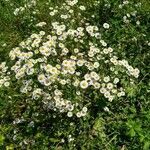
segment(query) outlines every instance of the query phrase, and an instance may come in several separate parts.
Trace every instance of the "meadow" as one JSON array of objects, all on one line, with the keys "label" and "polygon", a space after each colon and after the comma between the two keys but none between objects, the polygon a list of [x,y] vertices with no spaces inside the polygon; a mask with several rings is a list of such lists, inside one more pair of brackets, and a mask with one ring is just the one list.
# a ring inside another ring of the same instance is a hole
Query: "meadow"
[{"label": "meadow", "polygon": [[52,0],[0,0],[0,150],[150,150],[150,55],[149,51],[150,47],[150,1],[146,0]]}]

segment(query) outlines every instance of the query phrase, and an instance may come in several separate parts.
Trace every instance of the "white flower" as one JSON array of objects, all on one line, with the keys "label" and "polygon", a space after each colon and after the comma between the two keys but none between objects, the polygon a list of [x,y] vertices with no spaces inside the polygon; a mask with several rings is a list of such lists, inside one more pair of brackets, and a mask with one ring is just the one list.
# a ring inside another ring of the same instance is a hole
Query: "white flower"
[{"label": "white flower", "polygon": [[112,83],[108,83],[107,86],[107,87],[110,91],[113,87],[113,84]]},{"label": "white flower", "polygon": [[97,81],[101,78],[99,76],[96,72],[92,71],[90,74],[91,78],[92,78]]},{"label": "white flower", "polygon": [[100,87],[100,83],[96,82],[93,84],[93,85],[95,89],[99,89]]},{"label": "white flower", "polygon": [[115,97],[111,95],[111,96],[108,97],[108,101],[112,102],[114,98]]},{"label": "white flower", "polygon": [[81,111],[81,116],[86,116],[87,112],[83,111]]},{"label": "white flower", "polygon": [[103,26],[105,29],[109,29],[109,24],[108,23],[104,23]]},{"label": "white flower", "polygon": [[77,63],[78,66],[83,66],[84,62],[83,60],[78,60]]},{"label": "white flower", "polygon": [[104,82],[106,82],[106,83],[110,81],[110,77],[108,76],[106,77],[104,77]]},{"label": "white flower", "polygon": [[4,85],[6,87],[7,87],[11,84],[9,82],[5,82]]},{"label": "white flower", "polygon": [[100,90],[100,94],[101,92],[102,94],[106,92],[107,91],[106,88],[102,87]]},{"label": "white flower", "polygon": [[107,45],[107,44],[104,40],[102,43],[101,41],[102,46],[106,47]]},{"label": "white flower", "polygon": [[76,93],[78,96],[82,94],[81,93],[80,91],[76,91]]},{"label": "white flower", "polygon": [[16,17],[19,13],[20,9],[18,8],[16,8],[14,12],[14,14]]},{"label": "white flower", "polygon": [[82,110],[83,112],[87,112],[88,108],[87,110],[87,107],[83,107]]},{"label": "white flower", "polygon": [[106,91],[104,94],[104,97],[109,98],[110,96],[110,92]]},{"label": "white flower", "polygon": [[133,71],[133,75],[137,78],[138,77],[140,72],[138,68],[135,68]]},{"label": "white flower", "polygon": [[116,94],[117,92],[117,90],[115,89],[110,90],[112,91],[112,93]]},{"label": "white flower", "polygon": [[93,64],[94,68],[98,68],[100,66],[99,62],[94,62],[94,66]]},{"label": "white flower", "polygon": [[125,96],[125,92],[123,91],[119,93],[122,95],[120,96]]},{"label": "white flower", "polygon": [[63,85],[65,85],[67,83],[66,80],[62,80],[59,82]]},{"label": "white flower", "polygon": [[104,111],[109,112],[109,108],[108,107],[104,107]]},{"label": "white flower", "polygon": [[79,51],[79,49],[75,48],[74,51],[76,53],[80,52]]},{"label": "white flower", "polygon": [[104,54],[108,54],[109,52],[110,51],[106,48],[103,50]]},{"label": "white flower", "polygon": [[79,72],[74,73],[78,76],[80,76],[82,74]]},{"label": "white flower", "polygon": [[62,20],[63,19],[67,19],[68,17],[68,15],[61,15]]},{"label": "white flower", "polygon": [[123,96],[122,95],[122,93],[120,92],[116,95],[119,97]]},{"label": "white flower", "polygon": [[28,74],[26,75],[32,75],[34,72],[34,68],[29,68],[31,69],[27,69],[26,73]]},{"label": "white flower", "polygon": [[44,85],[47,86],[49,86],[51,83],[49,79],[45,79],[44,81]]},{"label": "white flower", "polygon": [[50,16],[54,16],[56,14],[54,12],[50,12]]},{"label": "white flower", "polygon": [[68,112],[67,115],[68,117],[72,117],[73,115],[73,113],[72,112]]},{"label": "white flower", "polygon": [[47,24],[45,23],[47,22],[41,22],[35,25],[38,27],[41,27]]},{"label": "white flower", "polygon": [[54,75],[58,74],[58,69],[56,67],[52,67],[50,68],[50,72],[53,76]]},{"label": "white flower", "polygon": [[82,89],[86,89],[88,86],[88,82],[85,80],[84,80],[80,82],[80,86]]},{"label": "white flower", "polygon": [[78,81],[80,80],[75,80],[75,82],[73,82],[73,84],[76,88],[78,86],[80,82]]},{"label": "white flower", "polygon": [[76,115],[79,119],[81,117],[81,113],[79,112],[78,111]]},{"label": "white flower", "polygon": [[110,53],[113,52],[113,49],[110,47],[109,46],[108,50]]},{"label": "white flower", "polygon": [[88,81],[89,80],[91,80],[91,78],[90,74],[85,74],[84,77],[84,79]]},{"label": "white flower", "polygon": [[45,31],[40,31],[40,35],[43,35],[41,36],[45,35]]},{"label": "white flower", "polygon": [[89,50],[88,55],[89,57],[93,57],[94,55],[94,53],[90,51]]},{"label": "white flower", "polygon": [[38,77],[38,81],[40,82],[44,82],[45,78],[45,75],[44,74],[40,74]]},{"label": "white flower", "polygon": [[79,8],[82,10],[86,10],[85,6],[80,6]]},{"label": "white flower", "polygon": [[128,3],[129,5],[129,1],[123,1],[123,4],[127,5]]},{"label": "white flower", "polygon": [[75,11],[71,9],[70,11],[69,9],[69,13],[73,13]]},{"label": "white flower", "polygon": [[119,82],[119,78],[115,78],[113,82],[115,84],[117,84]]}]

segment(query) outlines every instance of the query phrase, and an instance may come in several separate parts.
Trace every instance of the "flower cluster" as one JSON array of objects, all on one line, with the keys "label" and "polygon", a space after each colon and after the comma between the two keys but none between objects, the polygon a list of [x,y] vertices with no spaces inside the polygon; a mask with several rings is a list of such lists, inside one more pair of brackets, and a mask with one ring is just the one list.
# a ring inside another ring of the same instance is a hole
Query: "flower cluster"
[{"label": "flower cluster", "polygon": [[37,3],[36,0],[32,0],[28,2],[29,3],[23,4],[25,5],[18,8],[17,7],[14,11],[14,15],[17,16],[19,15],[17,14],[20,14],[26,10],[26,9],[31,8],[37,5],[35,4]]},{"label": "flower cluster", "polygon": [[[139,74],[139,70],[129,65],[128,61],[119,59],[115,54],[114,49],[108,45],[102,37],[99,27],[89,23],[87,18],[82,18],[81,12],[85,11],[87,7],[80,5],[77,14],[81,22],[77,24],[73,18],[76,13],[75,11],[78,6],[78,0],[74,0],[72,1],[68,0],[59,8],[54,8],[50,7],[51,27],[50,31],[41,30],[37,33],[33,33],[30,37],[20,43],[19,46],[11,50],[9,54],[10,59],[15,64],[10,68],[18,83],[19,81],[23,82],[20,88],[21,93],[25,93],[31,100],[41,100],[44,109],[49,110],[58,111],[63,114],[65,111],[68,117],[75,115],[78,117],[84,116],[88,113],[86,96],[91,92],[95,92],[112,102],[115,98],[125,96],[125,88],[122,86],[118,86],[122,78],[127,77],[129,79],[134,77],[138,78]],[[38,22],[35,26],[41,28],[49,23],[46,22]],[[108,31],[110,27],[109,23],[104,23],[103,28]],[[1,83],[7,86],[7,80],[2,79]],[[1,67],[4,73],[5,68],[5,63]],[[57,13],[58,20],[54,19]],[[64,8],[66,10],[65,14],[58,12],[64,12]],[[70,19],[70,22],[66,22],[66,19]]]},{"label": "flower cluster", "polygon": [[10,81],[9,83],[10,80],[10,76],[9,78],[10,72],[8,72],[8,67],[6,66],[6,62],[2,62],[0,65],[0,87],[4,86],[7,87],[10,85]]}]

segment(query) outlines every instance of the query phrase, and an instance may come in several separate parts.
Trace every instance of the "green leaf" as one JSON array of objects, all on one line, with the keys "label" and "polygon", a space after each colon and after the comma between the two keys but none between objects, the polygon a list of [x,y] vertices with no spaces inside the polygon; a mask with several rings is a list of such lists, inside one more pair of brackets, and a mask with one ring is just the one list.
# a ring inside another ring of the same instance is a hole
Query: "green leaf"
[{"label": "green leaf", "polygon": [[134,137],[136,134],[134,130],[135,129],[130,129],[129,134],[131,137]]},{"label": "green leaf", "polygon": [[59,139],[52,138],[48,139],[51,140],[49,141],[55,143],[61,141]]},{"label": "green leaf", "polygon": [[2,135],[0,135],[0,145],[3,145],[3,143],[5,139],[6,138]]},{"label": "green leaf", "polygon": [[150,146],[150,142],[146,141],[144,144],[143,150],[149,150]]},{"label": "green leaf", "polygon": [[99,131],[103,130],[102,127],[103,129],[103,124],[104,120],[102,118],[98,118],[98,120],[97,118],[93,127],[94,130]]},{"label": "green leaf", "polygon": [[14,150],[14,148],[13,144],[8,145],[10,146],[6,146],[6,150]]},{"label": "green leaf", "polygon": [[137,91],[136,87],[127,87],[126,90],[128,94],[129,97],[134,97],[136,95],[136,91]]}]

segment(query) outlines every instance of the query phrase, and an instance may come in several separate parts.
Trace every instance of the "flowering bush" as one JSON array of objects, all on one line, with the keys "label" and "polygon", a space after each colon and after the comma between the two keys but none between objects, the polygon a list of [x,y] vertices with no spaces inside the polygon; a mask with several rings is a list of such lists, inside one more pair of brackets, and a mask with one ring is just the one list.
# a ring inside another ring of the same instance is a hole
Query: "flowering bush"
[{"label": "flowering bush", "polygon": [[[110,109],[115,107],[114,105],[120,101],[126,102],[128,97],[133,97],[137,89],[138,79],[140,75],[140,69],[134,65],[122,54],[117,49],[126,50],[120,45],[115,45],[113,41],[108,41],[109,37],[112,39],[116,37],[110,33],[114,30],[115,22],[107,21],[98,24],[97,20],[103,18],[97,17],[98,12],[92,8],[100,8],[101,4],[106,10],[111,8],[111,3],[107,2],[101,3],[101,1],[89,1],[87,5],[85,1],[71,0],[67,0],[60,2],[62,4],[55,4],[51,1],[47,1],[45,5],[38,1],[32,0],[13,10],[13,15],[24,20],[28,19],[26,12],[31,12],[30,26],[26,25],[32,30],[24,38],[9,51],[7,60],[0,64],[0,87],[4,97],[10,102],[10,112],[8,113],[9,123],[7,123],[7,118],[2,115],[3,121],[2,130],[8,131],[11,135],[7,134],[1,137],[1,141],[7,140],[11,145],[7,145],[6,149],[16,148],[17,149],[62,149],[64,144],[71,143],[65,148],[72,149],[78,149],[74,141],[80,141],[75,132],[79,133],[84,132],[84,123],[81,123],[83,127],[80,127],[80,131],[76,130],[75,124],[84,121],[90,121],[95,116],[95,105],[103,113],[110,113]],[[95,120],[95,124],[91,123],[93,127],[91,135],[96,136],[101,139],[102,145],[107,141],[104,125],[104,120],[100,117]],[[137,13],[128,1],[124,1],[123,3],[118,5],[118,9],[125,9],[127,6],[131,8],[131,13],[124,16],[122,22],[125,27],[134,20],[129,18],[135,18]],[[38,18],[43,15],[45,10],[47,18],[42,20]],[[97,149],[96,147],[87,146],[88,149]],[[137,27],[141,22],[135,19]],[[62,131],[64,128],[69,130],[66,133]],[[130,127],[130,122],[126,125]],[[42,9],[44,5],[46,10]],[[140,7],[137,3],[136,7]],[[137,40],[134,36],[133,40]],[[102,147],[98,145],[98,149]],[[11,124],[13,128],[8,125]]]}]

